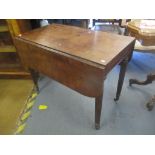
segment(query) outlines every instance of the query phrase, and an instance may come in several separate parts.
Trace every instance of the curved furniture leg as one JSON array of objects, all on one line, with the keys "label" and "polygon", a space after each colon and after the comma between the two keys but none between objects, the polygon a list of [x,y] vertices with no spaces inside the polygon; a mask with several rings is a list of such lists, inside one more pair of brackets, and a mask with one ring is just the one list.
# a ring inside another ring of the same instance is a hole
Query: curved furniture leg
[{"label": "curved furniture leg", "polygon": [[130,79],[129,81],[129,85],[132,86],[132,84],[145,85],[152,83],[155,79],[155,74],[149,74],[148,76],[147,74],[147,79],[144,81],[139,81],[136,79]]},{"label": "curved furniture leg", "polygon": [[[150,74],[148,75],[147,76],[147,77],[145,81],[139,81],[136,79],[130,79],[129,81],[129,85],[132,86],[132,84],[145,85],[152,83],[155,79],[155,74]],[[146,105],[146,106],[150,112],[152,110],[155,103],[155,95]]]}]

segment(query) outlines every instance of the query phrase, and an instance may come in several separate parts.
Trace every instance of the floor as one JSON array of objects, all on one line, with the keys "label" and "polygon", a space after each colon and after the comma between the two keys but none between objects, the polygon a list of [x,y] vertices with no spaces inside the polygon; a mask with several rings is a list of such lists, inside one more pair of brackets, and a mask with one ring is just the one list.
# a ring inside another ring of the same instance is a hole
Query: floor
[{"label": "floor", "polygon": [[[27,126],[23,134],[41,135],[46,134],[58,135],[79,134],[91,134],[95,135],[99,134],[108,135],[114,135],[147,134],[155,134],[155,108],[153,111],[149,112],[146,107],[147,102],[155,93],[155,83],[144,86],[132,85],[134,86],[130,87],[128,82],[130,78],[137,78],[141,80],[145,80],[147,74],[155,71],[155,54],[139,53],[135,51],[132,59],[128,66],[126,75],[122,91],[121,97],[117,103],[113,100],[115,96],[117,84],[119,70],[119,66],[117,66],[109,73],[105,82],[105,87],[103,103],[101,119],[101,126],[100,130],[94,130],[94,98],[90,98],[82,95],[64,86],[57,82],[46,77],[42,77],[39,83],[40,88],[41,92],[36,98],[36,102],[32,110],[32,115],[27,121]],[[37,107],[41,104],[45,104],[49,107],[45,110],[40,111]]]},{"label": "floor", "polygon": [[16,129],[19,118],[25,107],[26,101],[31,92],[32,88],[33,88],[33,84],[31,80],[2,80],[1,78],[0,83],[0,134],[14,134]]}]

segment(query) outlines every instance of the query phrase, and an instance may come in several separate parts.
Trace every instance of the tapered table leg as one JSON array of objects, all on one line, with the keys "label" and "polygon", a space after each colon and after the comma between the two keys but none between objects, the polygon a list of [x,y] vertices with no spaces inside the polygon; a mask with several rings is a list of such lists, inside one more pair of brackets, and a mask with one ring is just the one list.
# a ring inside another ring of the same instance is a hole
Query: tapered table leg
[{"label": "tapered table leg", "polygon": [[124,80],[126,70],[128,62],[128,58],[124,59],[120,64],[120,71],[118,83],[116,95],[116,98],[114,98],[115,101],[119,100],[119,99],[121,92]]},{"label": "tapered table leg", "polygon": [[96,97],[95,100],[95,127],[96,129],[100,129],[100,121],[102,106],[102,101],[103,95]]},{"label": "tapered table leg", "polygon": [[39,93],[38,80],[39,75],[38,72],[37,72],[34,70],[30,68],[29,67],[30,74],[31,72],[32,79],[33,81],[37,92]]},{"label": "tapered table leg", "polygon": [[[128,61],[129,62],[130,62],[133,56],[133,51],[132,51],[129,56]],[[134,50],[134,49],[133,48],[133,50]]]}]

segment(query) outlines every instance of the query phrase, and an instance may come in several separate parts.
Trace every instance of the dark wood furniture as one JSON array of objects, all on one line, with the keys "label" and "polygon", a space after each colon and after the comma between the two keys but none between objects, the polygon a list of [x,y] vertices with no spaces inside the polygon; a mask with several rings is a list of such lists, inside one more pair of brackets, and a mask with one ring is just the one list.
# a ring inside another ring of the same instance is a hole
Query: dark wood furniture
[{"label": "dark wood furniture", "polygon": [[131,37],[117,35],[104,32],[94,31],[86,29],[76,27],[72,26],[68,26],[56,24],[53,24],[48,26],[37,29],[30,32],[22,34],[15,38],[15,43],[22,61],[25,67],[30,69],[35,84],[37,87],[37,71],[44,74],[63,84],[72,89],[84,95],[91,97],[95,97],[95,125],[96,129],[100,129],[100,119],[102,104],[103,93],[104,85],[104,81],[107,75],[110,71],[115,65],[120,64],[121,66],[119,78],[117,91],[115,100],[118,100],[121,92],[127,64],[128,63],[128,59],[132,53],[134,47],[135,39]]},{"label": "dark wood furniture", "polygon": [[14,36],[15,36],[23,32],[30,30],[31,28],[30,24],[28,20],[22,20],[10,19],[4,20],[6,19],[0,19],[0,78],[29,78],[31,77],[29,73],[25,71],[20,62],[18,54],[14,45],[13,40]]},{"label": "dark wood furniture", "polygon": [[[142,46],[141,45],[140,51],[143,51],[144,48],[144,52],[147,52],[147,50],[151,51],[151,53],[153,52],[152,48],[147,48],[150,47],[154,47],[155,45],[155,24],[151,26],[149,23],[147,26],[147,22],[152,22],[149,20],[134,20],[130,22],[129,22],[127,26],[128,31],[129,35],[134,37],[140,42]],[[145,81],[140,81],[136,79],[130,79],[129,82],[130,87],[132,84],[145,85],[152,83],[155,79],[155,74],[154,74],[150,73],[152,74],[147,75],[147,77]],[[148,110],[152,110],[155,103],[155,95],[146,105],[148,109]],[[155,50],[154,48],[154,52],[155,54]],[[138,48],[135,49],[138,50]]]}]

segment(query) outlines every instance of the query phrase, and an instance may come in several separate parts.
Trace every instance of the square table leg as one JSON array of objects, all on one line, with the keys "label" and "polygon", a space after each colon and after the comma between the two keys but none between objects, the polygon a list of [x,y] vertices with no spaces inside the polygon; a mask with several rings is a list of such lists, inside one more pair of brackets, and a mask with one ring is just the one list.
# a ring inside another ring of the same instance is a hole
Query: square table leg
[{"label": "square table leg", "polygon": [[95,98],[95,127],[96,129],[100,129],[100,120],[102,107],[103,93],[102,95]]}]

